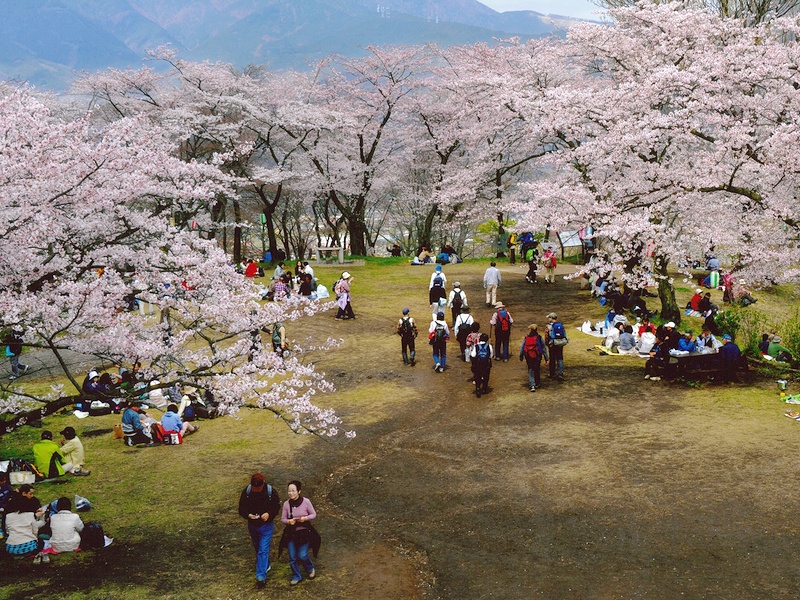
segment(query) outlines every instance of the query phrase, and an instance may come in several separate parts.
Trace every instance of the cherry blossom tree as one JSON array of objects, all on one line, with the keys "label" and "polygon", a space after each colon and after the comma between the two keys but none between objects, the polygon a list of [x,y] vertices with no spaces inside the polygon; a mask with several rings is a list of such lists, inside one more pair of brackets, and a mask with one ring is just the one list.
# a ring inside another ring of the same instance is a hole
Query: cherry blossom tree
[{"label": "cherry blossom tree", "polygon": [[[209,206],[237,182],[212,162],[184,161],[174,155],[170,135],[144,118],[120,118],[98,129],[88,117],[62,121],[28,90],[4,90],[0,100],[0,122],[5,133],[0,143],[0,235],[4,242],[0,271],[0,326],[22,328],[25,347],[49,354],[49,361],[62,368],[67,382],[42,396],[21,380],[3,384],[0,412],[18,415],[0,425],[2,432],[73,402],[81,389],[81,376],[72,369],[69,353],[90,357],[99,363],[130,366],[137,361],[144,363],[144,375],[166,387],[178,382],[211,391],[229,414],[246,404],[272,410],[295,429],[332,437],[339,433],[339,419],[333,411],[312,404],[313,395],[333,389],[323,376],[302,360],[302,348],[284,360],[260,345],[259,328],[309,315],[324,307],[308,304],[260,303],[257,289],[234,271],[217,245],[173,218],[178,212],[207,229],[211,219]],[[161,318],[144,318],[136,311],[126,310],[133,295],[158,307]]]}]

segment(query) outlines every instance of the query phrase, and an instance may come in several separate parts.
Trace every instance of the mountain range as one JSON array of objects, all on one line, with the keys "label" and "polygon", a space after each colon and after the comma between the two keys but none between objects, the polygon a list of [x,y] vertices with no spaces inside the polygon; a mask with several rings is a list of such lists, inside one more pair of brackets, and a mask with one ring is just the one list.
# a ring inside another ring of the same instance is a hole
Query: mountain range
[{"label": "mountain range", "polygon": [[39,87],[59,91],[68,86],[75,72],[140,66],[146,50],[169,43],[185,59],[229,62],[241,68],[251,64],[262,64],[272,69],[305,69],[309,63],[333,53],[355,56],[367,45],[414,45],[432,42],[444,46],[473,43],[517,36],[523,38],[560,34],[577,20],[529,11],[497,12],[475,0],[0,0],[0,80],[27,81]]}]

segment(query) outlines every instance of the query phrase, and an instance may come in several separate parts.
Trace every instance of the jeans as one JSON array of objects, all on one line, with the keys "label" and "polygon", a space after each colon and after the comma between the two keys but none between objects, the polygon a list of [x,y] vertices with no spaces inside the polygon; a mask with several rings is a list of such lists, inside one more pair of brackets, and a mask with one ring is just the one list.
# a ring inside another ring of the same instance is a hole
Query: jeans
[{"label": "jeans", "polygon": [[433,357],[434,363],[438,363],[443,370],[445,368],[446,358],[446,342],[440,342],[433,345]]},{"label": "jeans", "polygon": [[541,386],[540,372],[541,368],[541,356],[535,360],[532,361],[528,360],[528,369],[529,387],[534,389]]},{"label": "jeans", "polygon": [[549,374],[551,378],[555,377],[562,378],[564,371],[563,350],[563,346],[550,345],[550,351]]},{"label": "jeans", "polygon": [[290,567],[292,571],[292,580],[298,581],[302,579],[300,568],[301,563],[308,574],[314,569],[314,565],[309,556],[310,543],[298,544],[293,541],[288,541],[288,547]]},{"label": "jeans", "polygon": [[248,523],[248,530],[251,537],[256,554],[256,579],[259,581],[265,581],[267,572],[269,567],[269,556],[274,527],[274,522],[265,523],[260,525],[252,525],[250,521]]}]

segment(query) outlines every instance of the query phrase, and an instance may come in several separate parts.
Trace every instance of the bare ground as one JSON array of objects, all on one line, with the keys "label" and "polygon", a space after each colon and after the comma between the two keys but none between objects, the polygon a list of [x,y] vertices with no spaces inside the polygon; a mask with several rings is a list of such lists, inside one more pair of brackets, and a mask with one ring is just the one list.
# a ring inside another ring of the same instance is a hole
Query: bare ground
[{"label": "bare ground", "polygon": [[[573,333],[565,355],[567,382],[549,382],[537,393],[528,393],[523,362],[494,363],[490,394],[477,400],[468,381],[469,369],[451,350],[446,373],[433,373],[428,344],[420,343],[417,367],[403,367],[396,337],[384,336],[369,345],[362,341],[389,329],[385,315],[359,313],[358,320],[335,325],[345,334],[363,339],[338,375],[341,391],[385,383],[392,397],[374,397],[392,407],[385,417],[359,429],[357,440],[341,450],[317,445],[306,454],[307,467],[331,474],[317,487],[317,501],[335,522],[336,538],[328,541],[324,569],[347,573],[329,593],[342,597],[391,598],[792,598],[800,595],[796,563],[798,498],[793,490],[798,424],[780,416],[785,406],[778,401],[774,383],[749,377],[743,385],[690,387],[680,383],[644,381],[641,359],[596,356],[585,351],[595,340],[573,330],[594,309],[575,283],[560,280],[554,286],[524,284],[521,271],[507,265],[502,297],[518,324],[512,336],[512,352],[518,349],[527,324],[556,309]],[[455,267],[447,277],[461,276],[477,318],[488,323],[477,271]],[[422,301],[413,312],[422,326],[429,321]]]}]

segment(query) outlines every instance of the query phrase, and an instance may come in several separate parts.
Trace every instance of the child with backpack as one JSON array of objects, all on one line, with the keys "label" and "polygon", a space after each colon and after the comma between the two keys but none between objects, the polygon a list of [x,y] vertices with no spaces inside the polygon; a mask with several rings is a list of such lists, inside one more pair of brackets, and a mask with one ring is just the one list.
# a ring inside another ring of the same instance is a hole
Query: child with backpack
[{"label": "child with backpack", "polygon": [[453,285],[453,289],[449,294],[447,306],[451,308],[451,313],[454,329],[458,334],[457,330],[456,321],[461,314],[462,308],[468,305],[465,292],[461,288],[460,282],[456,281]]},{"label": "child with backpack", "polygon": [[557,265],[556,256],[555,252],[552,248],[548,248],[543,255],[543,265],[545,269],[545,283],[555,283],[555,269]]},{"label": "child with backpack", "polygon": [[436,319],[431,322],[429,329],[429,342],[433,349],[434,371],[439,372],[443,372],[446,365],[446,344],[450,337],[450,332],[447,324],[444,319],[444,313],[440,311],[437,314]]},{"label": "child with backpack", "polygon": [[467,360],[465,352],[467,345],[467,338],[472,331],[472,327],[474,320],[470,313],[470,308],[466,305],[461,307],[461,312],[455,320],[454,325],[454,329],[456,333],[456,338],[459,344],[462,362]]},{"label": "child with backpack", "polygon": [[418,334],[418,330],[413,318],[409,316],[410,309],[405,307],[402,311],[402,316],[399,321],[396,328],[396,333],[401,337],[401,351],[404,364],[414,366],[415,364],[415,339]]},{"label": "child with backpack", "polygon": [[489,336],[485,333],[480,334],[479,342],[471,347],[470,353],[472,364],[472,368],[474,375],[474,380],[477,398],[480,398],[482,394],[488,393],[488,384],[494,355],[494,351],[489,341]]},{"label": "child with backpack", "polygon": [[542,338],[538,333],[538,324],[530,324],[529,331],[522,343],[519,356],[521,362],[524,358],[527,362],[529,386],[530,392],[535,392],[537,388],[541,387],[541,362],[544,357],[545,364],[549,364],[549,358],[545,343]]}]

